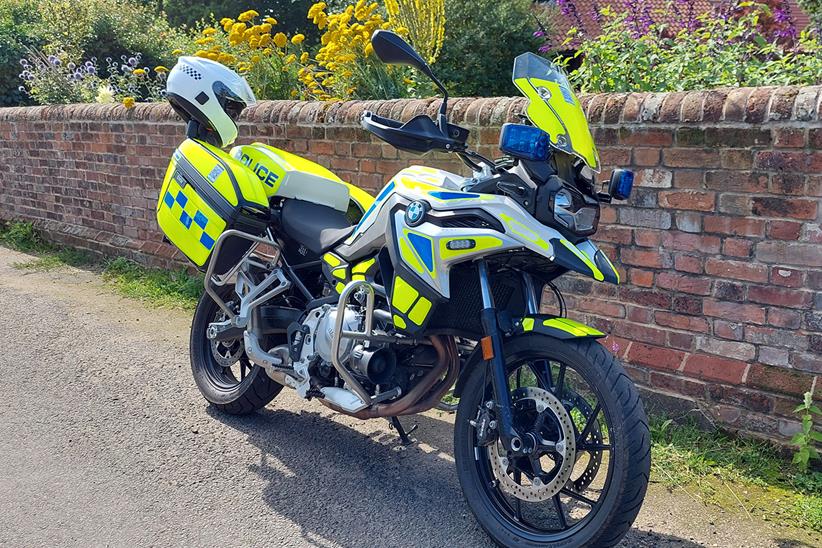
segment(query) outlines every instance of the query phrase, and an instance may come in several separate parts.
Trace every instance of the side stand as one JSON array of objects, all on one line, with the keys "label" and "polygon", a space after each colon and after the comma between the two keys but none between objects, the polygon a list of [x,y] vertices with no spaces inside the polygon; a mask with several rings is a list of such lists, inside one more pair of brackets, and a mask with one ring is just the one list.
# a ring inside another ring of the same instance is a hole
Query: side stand
[{"label": "side stand", "polygon": [[416,439],[409,437],[418,427],[417,423],[413,425],[407,433],[399,420],[395,415],[389,418],[390,426],[396,430],[400,438],[402,446],[406,447],[415,443]]}]

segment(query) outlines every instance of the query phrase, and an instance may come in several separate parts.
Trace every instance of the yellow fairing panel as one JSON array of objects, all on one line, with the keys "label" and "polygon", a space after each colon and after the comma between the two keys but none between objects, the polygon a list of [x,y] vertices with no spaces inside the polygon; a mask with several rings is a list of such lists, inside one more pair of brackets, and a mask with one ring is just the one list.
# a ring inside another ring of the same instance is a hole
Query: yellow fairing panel
[{"label": "yellow fairing panel", "polygon": [[560,68],[543,58],[531,53],[526,53],[517,57],[514,64],[513,81],[516,86],[529,100],[526,112],[532,123],[549,134],[552,145],[558,149],[577,156],[584,160],[589,167],[596,171],[600,170],[599,157],[584,112],[565,75]]},{"label": "yellow fairing panel", "polygon": [[182,154],[219,192],[233,206],[238,205],[238,198],[232,178],[236,181],[242,200],[251,205],[257,205],[263,208],[268,208],[268,200],[259,180],[242,164],[220,149],[204,142],[187,139],[178,148],[177,153]]},{"label": "yellow fairing panel", "polygon": [[226,227],[226,223],[196,192],[193,187],[175,177],[175,162],[172,161],[161,190],[157,208],[157,216],[158,224],[168,239],[192,261],[198,266],[203,266],[208,259],[216,241]]}]

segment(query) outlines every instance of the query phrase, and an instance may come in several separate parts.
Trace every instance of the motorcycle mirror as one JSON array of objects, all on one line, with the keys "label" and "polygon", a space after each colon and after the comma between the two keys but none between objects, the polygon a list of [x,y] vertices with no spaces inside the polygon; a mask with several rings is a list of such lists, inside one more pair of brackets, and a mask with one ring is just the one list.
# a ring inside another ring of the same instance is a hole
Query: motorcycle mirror
[{"label": "motorcycle mirror", "polygon": [[391,31],[379,29],[372,34],[371,43],[375,53],[380,60],[387,64],[411,66],[426,75],[438,88],[443,94],[443,102],[440,109],[438,126],[443,133],[447,135],[447,120],[445,115],[448,96],[447,90],[435,75],[426,61],[399,35]]},{"label": "motorcycle mirror", "polygon": [[393,32],[385,30],[376,30],[371,37],[371,43],[375,53],[380,60],[387,64],[411,66],[422,72],[428,76],[433,77],[431,68],[413,48],[413,47],[397,34]]}]

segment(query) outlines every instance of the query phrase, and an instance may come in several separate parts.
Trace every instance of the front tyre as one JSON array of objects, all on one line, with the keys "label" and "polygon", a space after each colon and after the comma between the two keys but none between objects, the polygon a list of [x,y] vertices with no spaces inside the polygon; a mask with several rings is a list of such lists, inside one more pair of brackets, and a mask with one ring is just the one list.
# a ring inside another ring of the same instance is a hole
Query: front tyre
[{"label": "front tyre", "polygon": [[514,409],[514,423],[520,432],[531,432],[540,442],[540,449],[529,457],[511,457],[497,440],[478,440],[478,433],[472,424],[493,399],[491,377],[484,363],[474,369],[462,391],[456,418],[454,450],[458,476],[466,499],[481,526],[497,544],[504,546],[614,546],[624,536],[637,516],[647,488],[650,466],[650,437],[646,416],[636,388],[617,359],[594,340],[562,341],[540,335],[527,335],[506,341],[504,345],[508,383]]},{"label": "front tyre", "polygon": [[[190,344],[190,355],[192,372],[195,382],[204,398],[221,411],[237,415],[250,413],[265,406],[284,388],[269,377],[262,368],[251,363],[245,354],[243,341],[241,337],[235,340],[215,342],[207,338],[206,331],[210,323],[224,320],[226,315],[208,294],[204,294],[197,305],[191,327]],[[234,292],[225,288],[222,297],[230,300]]]}]

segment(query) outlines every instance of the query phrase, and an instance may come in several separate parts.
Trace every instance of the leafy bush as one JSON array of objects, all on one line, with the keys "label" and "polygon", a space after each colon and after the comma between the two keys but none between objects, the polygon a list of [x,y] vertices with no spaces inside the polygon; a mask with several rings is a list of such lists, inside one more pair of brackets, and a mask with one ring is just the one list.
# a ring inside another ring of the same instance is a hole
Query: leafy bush
[{"label": "leafy bush", "polygon": [[441,54],[434,66],[435,73],[442,79],[453,94],[461,96],[483,96],[510,95],[517,92],[511,81],[511,71],[514,57],[524,52],[537,50],[539,42],[532,34],[534,24],[530,0],[511,0],[504,2],[496,0],[445,0],[447,28]]},{"label": "leafy bush", "polygon": [[[760,23],[762,18],[772,16],[769,8],[763,4],[740,1],[730,13],[699,15],[693,28],[684,27],[672,34],[668,25],[651,21],[636,23],[630,20],[630,13],[617,14],[610,8],[603,9],[603,33],[595,38],[581,37],[577,55],[583,58],[581,66],[570,74],[571,79],[577,87],[586,92],[635,91],[671,91],[712,88],[726,86],[796,85],[818,83],[822,77],[822,44],[815,33],[803,30],[794,41],[776,32],[769,37],[764,36]],[[573,29],[566,42],[571,42],[579,38]],[[570,59],[556,59],[561,63],[568,63]]]},{"label": "leafy bush", "polygon": [[0,0],[0,107],[29,104],[32,102],[27,94],[19,89],[21,83],[18,75],[21,71],[20,60],[27,55],[27,48],[41,46],[43,40],[34,24],[38,19],[36,4],[33,0]]},{"label": "leafy bush", "polygon": [[321,46],[313,62],[309,62],[300,72],[300,78],[310,97],[325,100],[336,98],[384,99],[409,96],[415,84],[407,75],[409,71],[401,67],[387,65],[376,59],[370,41],[371,36],[376,29],[393,29],[400,34],[407,37],[409,30],[385,19],[376,2],[368,3],[364,0],[360,0],[354,5],[349,5],[339,13],[326,13],[327,5],[324,1],[314,4],[307,14],[317,28],[326,30],[321,38]]},{"label": "leafy bush", "polygon": [[96,64],[92,61],[81,64],[77,63],[67,52],[59,51],[48,55],[36,50],[29,50],[27,57],[21,60],[22,71],[19,76],[25,84],[20,88],[40,104],[61,104],[93,102],[101,85],[101,81],[97,74]]},{"label": "leafy bush", "polygon": [[418,0],[385,0],[385,7],[390,19],[400,26],[408,29],[408,38],[418,52],[430,65],[436,60],[443,45],[445,26],[445,0],[427,0],[422,2]]},{"label": "leafy bush", "polygon": [[234,19],[225,17],[202,28],[191,44],[182,50],[174,50],[175,54],[185,53],[217,61],[237,71],[246,78],[258,99],[282,99],[302,96],[298,75],[300,58],[306,59],[303,48],[304,34],[289,36],[279,30],[279,21],[271,16],[263,18],[254,10],[247,10]]},{"label": "leafy bush", "polygon": [[818,32],[822,32],[822,0],[798,0],[800,7],[809,14],[813,29]]}]

